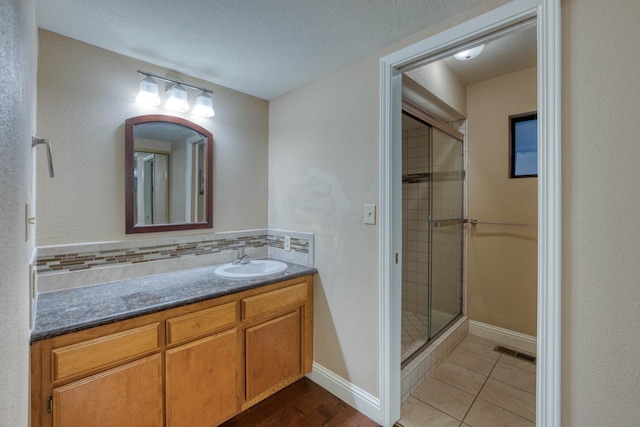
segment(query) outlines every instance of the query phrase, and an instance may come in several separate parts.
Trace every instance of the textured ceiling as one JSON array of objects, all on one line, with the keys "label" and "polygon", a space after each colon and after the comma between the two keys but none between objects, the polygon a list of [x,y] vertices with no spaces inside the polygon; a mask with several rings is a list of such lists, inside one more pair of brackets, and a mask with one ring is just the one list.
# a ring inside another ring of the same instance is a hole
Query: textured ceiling
[{"label": "textured ceiling", "polygon": [[38,26],[81,41],[266,99],[273,99],[341,68],[358,58],[362,58],[464,10],[481,4],[485,0],[181,0],[37,0]]}]

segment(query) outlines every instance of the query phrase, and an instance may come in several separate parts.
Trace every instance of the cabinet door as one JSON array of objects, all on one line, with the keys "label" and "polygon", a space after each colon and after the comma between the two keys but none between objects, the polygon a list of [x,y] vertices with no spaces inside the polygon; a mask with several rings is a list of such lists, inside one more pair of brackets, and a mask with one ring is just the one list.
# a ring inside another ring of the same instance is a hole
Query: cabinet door
[{"label": "cabinet door", "polygon": [[239,359],[238,330],[236,328],[166,351],[166,377],[167,427],[195,427],[216,425],[237,413],[239,409],[238,389]]},{"label": "cabinet door", "polygon": [[247,401],[275,386],[292,381],[292,377],[301,376],[301,332],[300,309],[293,312],[279,317],[246,330],[246,395]]},{"label": "cabinet door", "polygon": [[163,423],[162,412],[162,369],[161,356],[156,354],[54,389],[53,394],[53,413],[54,427],[114,427],[161,427]]}]

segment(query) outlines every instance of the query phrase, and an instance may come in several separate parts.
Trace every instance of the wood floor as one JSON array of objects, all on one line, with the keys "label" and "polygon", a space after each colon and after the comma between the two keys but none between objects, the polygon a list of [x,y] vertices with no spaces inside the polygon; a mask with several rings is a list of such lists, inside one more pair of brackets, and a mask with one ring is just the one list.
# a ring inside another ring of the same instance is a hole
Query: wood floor
[{"label": "wood floor", "polygon": [[220,427],[303,427],[328,426],[379,427],[376,423],[364,415],[360,413],[321,387],[305,377],[221,425]]}]

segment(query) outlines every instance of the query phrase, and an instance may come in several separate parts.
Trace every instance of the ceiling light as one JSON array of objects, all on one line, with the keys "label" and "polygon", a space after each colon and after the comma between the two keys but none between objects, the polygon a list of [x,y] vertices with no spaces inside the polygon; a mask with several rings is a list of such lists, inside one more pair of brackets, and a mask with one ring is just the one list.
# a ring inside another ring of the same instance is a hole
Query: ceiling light
[{"label": "ceiling light", "polygon": [[484,43],[483,45],[478,46],[471,49],[465,50],[454,55],[455,58],[459,60],[469,60],[474,58],[479,55],[482,51],[484,47]]},{"label": "ceiling light", "polygon": [[147,76],[139,83],[139,91],[135,101],[154,105],[159,105],[161,101],[158,92],[158,84],[151,76]]},{"label": "ceiling light", "polygon": [[169,99],[167,100],[166,107],[168,109],[179,112],[184,112],[188,110],[189,106],[187,98],[187,91],[181,84],[177,83],[172,86],[168,89],[169,95]]},{"label": "ceiling light", "polygon": [[213,107],[213,102],[212,98],[208,93],[203,91],[196,98],[194,107],[191,114],[193,114],[205,117],[211,117],[215,115]]}]

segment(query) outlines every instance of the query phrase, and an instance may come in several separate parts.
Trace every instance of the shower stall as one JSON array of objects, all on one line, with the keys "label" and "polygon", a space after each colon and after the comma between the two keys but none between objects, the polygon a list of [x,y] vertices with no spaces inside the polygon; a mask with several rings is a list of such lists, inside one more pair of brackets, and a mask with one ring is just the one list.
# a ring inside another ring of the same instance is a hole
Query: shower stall
[{"label": "shower stall", "polygon": [[464,180],[463,135],[414,109],[403,109],[402,153],[402,242],[403,254],[402,277],[402,361],[404,366],[462,314],[464,220]]}]

